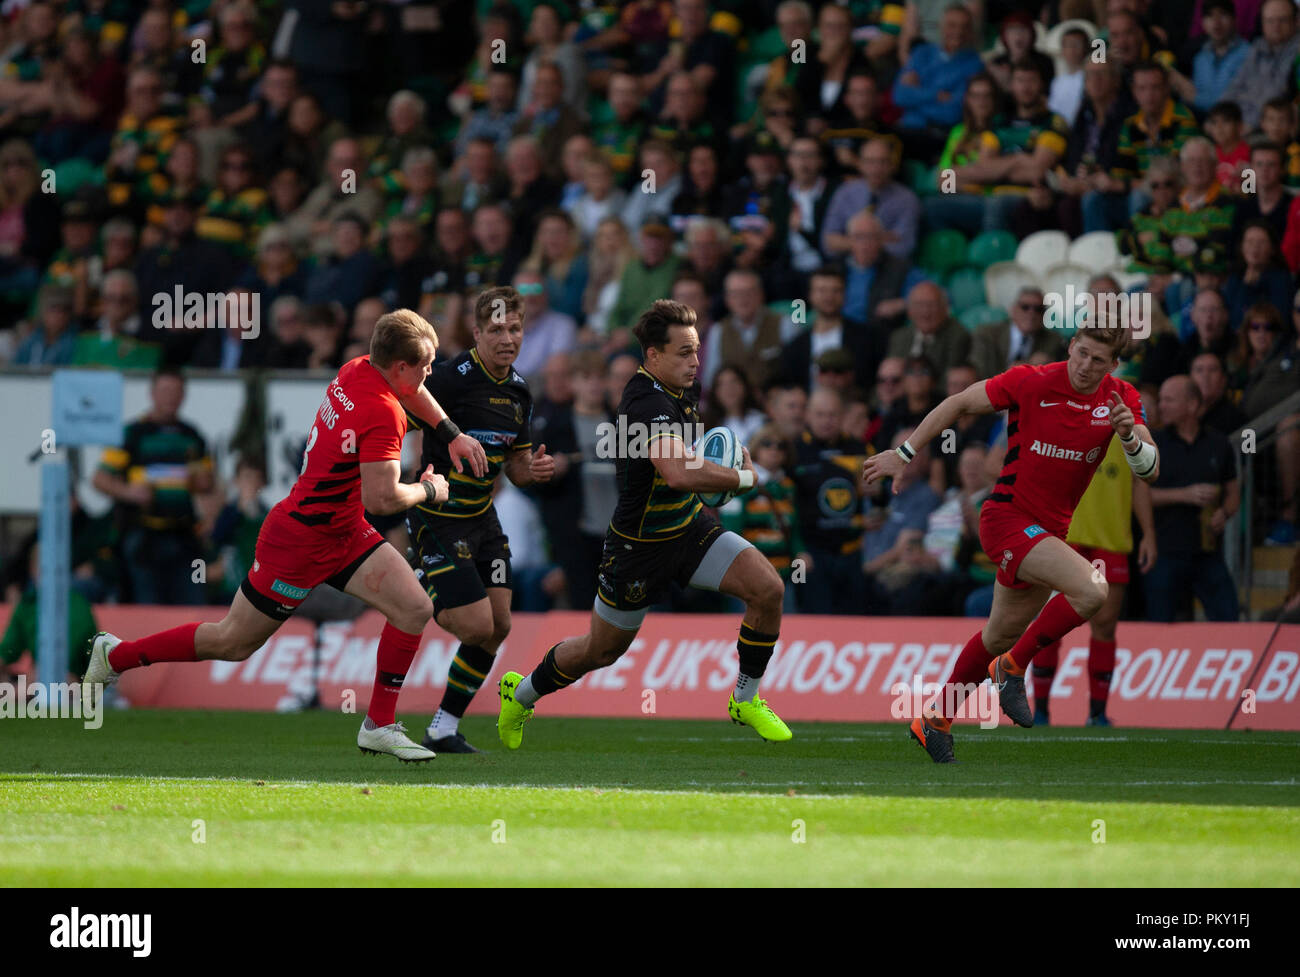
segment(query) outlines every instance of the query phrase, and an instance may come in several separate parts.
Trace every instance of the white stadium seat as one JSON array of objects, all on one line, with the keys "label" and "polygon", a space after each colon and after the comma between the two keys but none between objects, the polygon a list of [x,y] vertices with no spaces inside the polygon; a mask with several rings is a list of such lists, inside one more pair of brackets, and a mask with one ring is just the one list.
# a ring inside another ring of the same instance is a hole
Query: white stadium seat
[{"label": "white stadium seat", "polygon": [[1119,255],[1114,233],[1106,231],[1097,231],[1080,236],[1070,243],[1068,250],[1068,261],[1086,266],[1095,273],[1111,268],[1119,262]]},{"label": "white stadium seat", "polygon": [[1054,292],[1064,297],[1068,286],[1073,285],[1075,295],[1085,292],[1093,273],[1087,266],[1066,261],[1051,266],[1042,274],[1042,285],[1045,292]]},{"label": "white stadium seat", "polygon": [[1021,240],[1016,253],[1016,262],[1040,275],[1053,265],[1064,262],[1068,259],[1069,245],[1069,237],[1061,230],[1045,230],[1036,232]]},{"label": "white stadium seat", "polygon": [[1009,309],[1021,288],[1026,286],[1041,287],[1039,276],[1032,270],[1014,261],[1005,261],[992,264],[985,270],[984,279],[987,305],[1004,310]]}]

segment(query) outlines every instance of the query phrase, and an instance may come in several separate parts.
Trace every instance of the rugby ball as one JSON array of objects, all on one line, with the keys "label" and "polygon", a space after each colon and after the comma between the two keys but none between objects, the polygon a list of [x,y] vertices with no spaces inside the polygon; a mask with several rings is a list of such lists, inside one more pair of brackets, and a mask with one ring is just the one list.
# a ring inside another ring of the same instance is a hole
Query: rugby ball
[{"label": "rugby ball", "polygon": [[[732,430],[724,426],[710,428],[696,443],[694,449],[697,456],[719,465],[739,470],[743,464],[743,450],[738,438]],[[724,505],[733,498],[735,493],[729,492],[699,493],[699,497],[706,506],[718,508]]]}]

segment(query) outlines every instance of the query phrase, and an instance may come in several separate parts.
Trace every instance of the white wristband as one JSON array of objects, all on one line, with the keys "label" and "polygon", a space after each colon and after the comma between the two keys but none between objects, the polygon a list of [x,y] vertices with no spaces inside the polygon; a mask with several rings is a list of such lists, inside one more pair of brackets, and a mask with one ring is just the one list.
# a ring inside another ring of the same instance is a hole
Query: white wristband
[{"label": "white wristband", "polygon": [[742,469],[737,471],[739,478],[738,491],[746,491],[752,488],[755,482],[755,475],[752,469]]},{"label": "white wristband", "polygon": [[1142,439],[1139,449],[1134,453],[1125,452],[1125,458],[1133,473],[1140,478],[1144,478],[1152,472],[1157,464],[1158,454],[1155,446]]},{"label": "white wristband", "polygon": [[910,445],[910,441],[905,440],[899,447],[895,449],[898,455],[902,458],[905,463],[909,463],[915,456],[915,449]]}]

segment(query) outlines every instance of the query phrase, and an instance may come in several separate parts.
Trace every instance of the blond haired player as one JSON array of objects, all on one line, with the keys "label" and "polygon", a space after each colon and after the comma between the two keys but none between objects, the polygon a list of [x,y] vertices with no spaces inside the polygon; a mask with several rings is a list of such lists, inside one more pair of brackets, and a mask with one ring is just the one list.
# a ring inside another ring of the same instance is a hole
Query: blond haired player
[{"label": "blond haired player", "polygon": [[432,760],[436,754],[409,739],[394,714],[398,695],[433,607],[404,558],[365,519],[365,510],[377,515],[401,514],[420,502],[442,502],[448,498],[448,481],[429,466],[415,485],[401,483],[401,442],[407,430],[407,411],[423,420],[446,445],[458,471],[467,463],[480,478],[488,467],[481,443],[461,433],[424,386],[439,343],[434,328],[414,311],[403,309],[378,317],[369,353],[346,362],[328,386],[308,434],[300,474],[288,496],[275,505],[260,528],[253,564],[223,621],[186,624],[138,639],[123,640],[102,631],[92,639],[90,663],[82,683],[83,698],[116,681],[124,671],[161,662],[240,661],[252,657],[292,614],[315,586],[325,582],[363,600],[387,618],[377,649],[377,671],[368,710],[356,740],[363,753],[388,753],[406,762]]}]

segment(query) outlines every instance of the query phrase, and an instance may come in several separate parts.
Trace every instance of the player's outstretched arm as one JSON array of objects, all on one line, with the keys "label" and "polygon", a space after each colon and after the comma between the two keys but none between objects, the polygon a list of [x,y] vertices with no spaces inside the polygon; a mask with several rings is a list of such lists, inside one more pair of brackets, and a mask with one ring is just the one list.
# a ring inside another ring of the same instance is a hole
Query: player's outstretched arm
[{"label": "player's outstretched arm", "polygon": [[440,433],[439,428],[444,421],[451,422],[449,417],[426,387],[420,386],[414,394],[399,400],[405,410],[426,424],[435,437],[444,438],[453,464],[458,472],[464,472],[464,464],[468,463],[476,476],[481,478],[486,474],[487,468],[486,454],[481,444],[475,439],[456,430],[452,432],[455,436],[449,439],[444,437],[445,428]]},{"label": "player's outstretched arm", "polygon": [[400,481],[401,468],[399,459],[386,461],[361,463],[360,467],[362,500],[365,510],[374,515],[392,515],[399,514],[421,503],[444,503],[449,496],[449,485],[445,477],[434,472],[432,465],[428,466],[416,484],[405,484]]},{"label": "player's outstretched arm", "polygon": [[[979,381],[957,394],[948,397],[926,415],[907,442],[914,454],[963,416],[970,414],[978,415],[994,413],[994,408],[985,391],[985,381]],[[869,457],[864,463],[862,477],[865,484],[870,485],[881,478],[895,478],[911,460],[902,458],[901,448],[896,451],[883,451]]]},{"label": "player's outstretched arm", "polygon": [[740,470],[722,466],[694,454],[688,455],[685,443],[678,437],[662,436],[650,442],[648,449],[650,462],[673,490],[701,493],[730,492],[738,493],[752,489],[755,483],[754,473],[747,449],[742,448],[744,461]]}]

